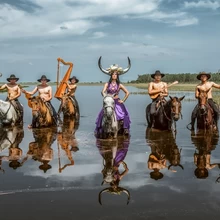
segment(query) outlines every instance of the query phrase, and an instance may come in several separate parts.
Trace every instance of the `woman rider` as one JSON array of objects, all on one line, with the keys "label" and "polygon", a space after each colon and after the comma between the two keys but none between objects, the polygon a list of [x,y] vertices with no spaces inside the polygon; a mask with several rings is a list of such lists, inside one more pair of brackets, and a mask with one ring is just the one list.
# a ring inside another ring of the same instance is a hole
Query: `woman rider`
[{"label": "woman rider", "polygon": [[[115,104],[115,110],[117,121],[119,121],[124,124],[123,125],[124,133],[125,135],[129,135],[130,123],[131,123],[129,114],[124,104],[129,95],[129,93],[127,89],[121,84],[119,79],[119,75],[125,74],[129,70],[131,66],[129,56],[128,59],[128,64],[129,62],[128,68],[124,69],[124,70],[116,64],[111,65],[107,70],[103,69],[101,65],[101,58],[100,56],[98,64],[101,71],[110,76],[109,82],[105,83],[104,87],[102,91],[102,95],[105,97],[106,93],[111,95],[115,94],[114,98]],[[98,137],[102,134],[102,120],[104,113],[103,109],[102,109],[99,114],[96,120],[96,123],[95,136]],[[120,90],[121,90],[125,93],[125,97],[121,100],[118,95]]]}]

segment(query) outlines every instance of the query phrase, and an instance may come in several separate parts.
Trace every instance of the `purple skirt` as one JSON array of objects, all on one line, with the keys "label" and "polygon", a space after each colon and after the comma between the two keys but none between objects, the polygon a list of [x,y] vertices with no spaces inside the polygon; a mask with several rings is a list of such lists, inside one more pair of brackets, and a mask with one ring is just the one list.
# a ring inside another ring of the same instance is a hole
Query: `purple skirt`
[{"label": "purple skirt", "polygon": [[[115,110],[117,121],[122,120],[123,120],[123,128],[129,130],[130,128],[130,123],[131,123],[129,114],[124,104],[117,101],[120,99],[115,99]],[[101,132],[102,126],[102,121],[104,113],[103,107],[98,115],[97,119],[96,120],[96,127],[95,132]]]}]

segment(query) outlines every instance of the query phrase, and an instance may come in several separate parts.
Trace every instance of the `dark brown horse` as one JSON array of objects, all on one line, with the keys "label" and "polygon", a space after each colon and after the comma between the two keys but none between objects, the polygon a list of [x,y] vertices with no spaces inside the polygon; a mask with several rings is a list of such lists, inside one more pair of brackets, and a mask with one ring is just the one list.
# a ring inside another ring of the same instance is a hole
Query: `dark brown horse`
[{"label": "dark brown horse", "polygon": [[53,118],[51,110],[48,107],[42,99],[38,96],[33,96],[35,97],[30,97],[28,101],[29,107],[33,108],[32,109],[32,117],[33,115],[32,126],[34,128],[40,128],[45,127],[56,126],[56,120]]},{"label": "dark brown horse", "polygon": [[184,98],[186,96],[180,97],[182,98],[168,96],[170,99],[164,103],[163,101],[159,101],[157,108],[157,111],[154,117],[153,122],[150,113],[151,104],[148,105],[146,109],[146,118],[148,123],[148,127],[160,130],[171,130],[173,122],[174,122],[174,125],[177,120],[178,121],[181,115],[181,102]]},{"label": "dark brown horse", "polygon": [[77,104],[76,105],[76,100],[72,97],[66,94],[65,95],[64,94],[60,100],[61,102],[58,113],[59,116],[62,110],[63,114],[64,121],[65,119],[66,118],[75,119],[76,124],[78,122],[80,117],[79,112],[79,111],[76,106]]},{"label": "dark brown horse", "polygon": [[198,99],[199,103],[198,104],[197,120],[197,130],[213,130],[213,129],[215,125],[213,115],[214,117],[214,113],[213,110],[209,104],[208,103],[208,94],[209,90],[205,91],[200,91]]}]

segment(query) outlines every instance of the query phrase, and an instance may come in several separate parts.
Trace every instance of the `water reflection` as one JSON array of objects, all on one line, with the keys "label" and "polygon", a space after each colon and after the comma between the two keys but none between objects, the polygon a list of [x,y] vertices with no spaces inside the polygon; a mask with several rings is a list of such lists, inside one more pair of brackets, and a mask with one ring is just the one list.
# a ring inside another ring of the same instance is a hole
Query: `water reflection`
[{"label": "water reflection", "polygon": [[35,141],[29,143],[29,149],[27,153],[28,156],[32,158],[32,159],[41,163],[41,164],[39,167],[39,169],[44,171],[45,174],[52,166],[49,164],[50,162],[53,158],[53,150],[51,146],[54,142],[56,139],[57,134],[57,130],[53,128],[44,128],[42,129],[33,129],[33,134]]},{"label": "water reflection", "polygon": [[7,128],[1,128],[0,131],[0,152],[5,151],[7,148],[8,150],[8,155],[1,155],[0,158],[0,170],[3,172],[5,172],[3,168],[2,167],[2,161],[8,161],[9,163],[9,167],[14,168],[12,169],[17,169],[17,168],[22,166],[27,159],[27,157],[26,157],[22,159],[23,155],[23,152],[19,145],[22,141],[24,137],[24,132],[22,127],[19,127],[15,126],[17,127]]},{"label": "water reflection", "polygon": [[200,179],[206,179],[209,175],[209,170],[210,170],[218,166],[220,169],[220,162],[218,163],[211,163],[211,154],[215,149],[218,144],[219,138],[219,136],[214,134],[208,133],[210,134],[205,134],[195,135],[194,131],[191,135],[191,140],[192,142],[195,146],[196,150],[194,154],[194,163],[196,167],[195,171],[194,172],[195,176]]},{"label": "water reflection", "polygon": [[[104,184],[108,184],[111,186],[100,191],[99,196],[99,202],[102,206],[102,193],[106,192],[112,194],[121,195],[122,192],[126,193],[128,197],[127,204],[129,203],[130,199],[130,192],[126,189],[122,187],[118,186],[123,177],[127,174],[129,170],[127,165],[124,161],[128,151],[130,140],[125,138],[121,138],[119,139],[114,140],[108,141],[110,140],[105,140],[97,139],[96,145],[98,148],[100,153],[103,158],[103,170],[100,172],[103,174],[103,178],[102,185]],[[120,165],[122,165],[122,171],[120,171],[121,167]]]},{"label": "water reflection", "polygon": [[[75,137],[75,133],[78,129],[79,125],[75,120],[65,120],[61,131],[57,133],[59,134],[57,135],[58,149],[58,154],[59,166],[59,170],[60,174],[67,166],[72,166],[74,165],[74,161],[72,156],[72,152],[76,152],[79,150],[77,141]],[[60,147],[62,149],[69,161],[69,163],[64,164],[64,166],[61,165],[61,156]]]},{"label": "water reflection", "polygon": [[[151,149],[151,152],[148,159],[148,169],[153,171],[151,172],[150,173],[150,177],[155,180],[163,179],[164,175],[160,170],[167,169],[173,172],[177,172],[176,170],[171,167],[175,167],[179,166],[181,169],[185,169],[184,168],[181,164],[181,149],[177,146],[176,141],[174,137],[172,132],[166,131],[155,131],[151,129],[147,128],[146,131],[146,140]],[[168,162],[169,164],[166,163]]]}]

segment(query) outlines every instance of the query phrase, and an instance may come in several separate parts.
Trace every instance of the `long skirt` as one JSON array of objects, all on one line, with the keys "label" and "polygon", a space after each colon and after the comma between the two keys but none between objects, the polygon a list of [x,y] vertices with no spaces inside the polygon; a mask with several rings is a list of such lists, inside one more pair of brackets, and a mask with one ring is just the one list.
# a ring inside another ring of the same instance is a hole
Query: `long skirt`
[{"label": "long skirt", "polygon": [[[115,110],[117,121],[123,120],[123,128],[126,129],[130,130],[130,123],[131,123],[129,114],[127,109],[123,103],[118,103],[119,99],[115,99]],[[97,119],[96,120],[96,126],[95,133],[98,134],[102,133],[102,121],[104,113],[103,107],[98,115]]]}]

